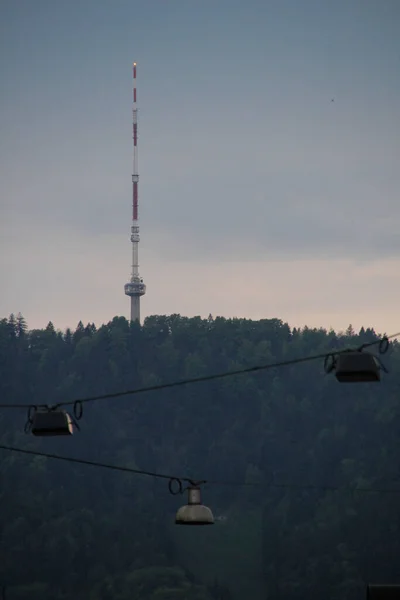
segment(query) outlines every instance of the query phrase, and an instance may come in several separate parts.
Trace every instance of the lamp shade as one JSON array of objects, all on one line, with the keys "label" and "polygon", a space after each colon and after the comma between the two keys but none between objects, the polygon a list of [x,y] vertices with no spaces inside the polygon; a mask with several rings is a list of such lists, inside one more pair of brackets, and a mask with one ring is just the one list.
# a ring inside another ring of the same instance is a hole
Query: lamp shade
[{"label": "lamp shade", "polygon": [[188,491],[188,504],[183,506],[177,511],[176,516],[175,523],[181,525],[209,525],[214,524],[214,519],[211,509],[201,503],[201,495],[200,488],[196,486],[189,486]]},{"label": "lamp shade", "polygon": [[62,410],[37,410],[32,417],[32,434],[36,436],[52,436],[73,435],[73,427],[71,418],[68,413]]},{"label": "lamp shade", "polygon": [[335,368],[337,380],[341,382],[380,382],[380,367],[376,358],[371,353],[355,351],[353,352],[347,352],[340,354],[337,358],[337,363]]}]

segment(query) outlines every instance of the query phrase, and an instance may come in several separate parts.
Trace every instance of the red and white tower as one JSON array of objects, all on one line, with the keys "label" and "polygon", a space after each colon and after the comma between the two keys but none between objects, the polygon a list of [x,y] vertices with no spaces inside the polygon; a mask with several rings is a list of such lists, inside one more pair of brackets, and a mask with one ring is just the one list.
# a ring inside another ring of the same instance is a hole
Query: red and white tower
[{"label": "red and white tower", "polygon": [[133,115],[133,169],[132,180],[133,208],[131,234],[132,250],[132,268],[130,282],[124,285],[125,294],[131,297],[131,321],[140,321],[140,297],[146,293],[146,286],[139,274],[138,249],[140,239],[139,232],[138,205],[138,182],[139,178],[138,171],[138,148],[137,143],[138,137],[137,114],[137,106],[136,75],[137,65],[133,62],[133,107],[132,111]]}]

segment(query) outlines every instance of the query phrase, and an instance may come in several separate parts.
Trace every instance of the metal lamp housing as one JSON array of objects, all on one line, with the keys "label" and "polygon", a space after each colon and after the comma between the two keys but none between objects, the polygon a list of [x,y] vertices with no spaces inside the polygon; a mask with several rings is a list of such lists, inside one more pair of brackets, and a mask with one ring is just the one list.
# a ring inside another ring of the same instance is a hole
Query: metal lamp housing
[{"label": "metal lamp housing", "polygon": [[201,503],[201,495],[200,488],[196,486],[190,486],[188,489],[188,504],[183,506],[177,511],[176,516],[175,523],[179,525],[210,525],[214,524],[214,517],[212,511],[206,506]]},{"label": "metal lamp housing", "polygon": [[73,424],[70,415],[64,411],[60,410],[53,410],[51,411],[45,410],[35,412],[32,419],[32,434],[36,436],[56,436],[73,435]]},{"label": "metal lamp housing", "polygon": [[364,352],[355,351],[343,353],[338,355],[335,370],[336,377],[339,382],[380,382],[380,365],[376,358],[371,354]]}]

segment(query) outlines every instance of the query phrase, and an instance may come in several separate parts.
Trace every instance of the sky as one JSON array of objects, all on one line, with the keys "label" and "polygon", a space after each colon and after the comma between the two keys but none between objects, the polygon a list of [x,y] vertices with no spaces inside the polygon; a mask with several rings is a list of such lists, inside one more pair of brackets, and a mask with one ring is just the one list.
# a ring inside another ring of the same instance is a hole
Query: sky
[{"label": "sky", "polygon": [[50,320],[58,328],[75,327],[79,320],[103,324],[117,315],[129,316],[129,298],[123,294],[131,269],[132,61],[138,63],[140,271],[148,290],[141,303],[142,319],[152,314],[170,314],[281,319],[293,326],[347,328],[374,327],[378,333],[400,332],[400,167],[400,3],[396,0],[233,0],[0,0],[0,318],[21,311],[31,328],[44,327]]}]

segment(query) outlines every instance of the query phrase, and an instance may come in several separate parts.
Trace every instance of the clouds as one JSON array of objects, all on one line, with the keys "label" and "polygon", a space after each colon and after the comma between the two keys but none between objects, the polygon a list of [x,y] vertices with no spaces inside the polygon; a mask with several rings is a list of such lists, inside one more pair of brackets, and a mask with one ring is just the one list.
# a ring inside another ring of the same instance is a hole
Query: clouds
[{"label": "clouds", "polygon": [[[355,328],[371,325],[390,334],[398,330],[398,276],[400,260],[381,260],[370,263],[360,263],[347,259],[326,260],[317,256],[313,259],[278,261],[266,256],[260,261],[238,260],[236,251],[231,261],[200,262],[181,260],[170,261],[163,256],[169,241],[148,235],[142,251],[142,271],[148,290],[142,302],[142,315],[179,313],[190,316],[214,314],[228,317],[281,318],[293,325],[323,326],[345,329],[350,322]],[[128,314],[129,303],[123,292],[123,285],[129,278],[129,266],[120,258],[129,254],[130,246],[127,237],[112,235],[83,236],[60,226],[58,230],[38,229],[33,237],[29,228],[19,228],[19,235],[30,243],[15,245],[13,254],[0,254],[0,268],[3,274],[1,304],[2,314],[22,311],[31,327],[44,326],[51,319],[57,327],[75,326],[79,320],[100,324],[109,320],[116,314]]]},{"label": "clouds", "polygon": [[[143,175],[151,181],[144,183],[144,199],[142,214],[151,227],[164,228],[175,240],[183,239],[191,259],[197,254],[208,255],[208,250],[223,259],[224,248],[236,246],[239,256],[249,259],[267,254],[273,258],[323,255],[332,258],[336,256],[372,259],[378,256],[399,256],[400,209],[397,198],[398,178],[392,152],[394,141],[389,138],[386,145],[376,136],[373,145],[365,147],[360,140],[346,136],[333,138],[332,132],[323,140],[317,126],[314,140],[311,130],[307,135],[263,135],[266,127],[260,122],[260,135],[252,138],[243,131],[238,145],[230,134],[215,140],[208,151],[202,144],[202,136],[192,153],[169,155],[166,167],[153,156],[156,167],[162,175],[157,183],[150,179],[150,172]],[[182,167],[182,174],[172,168],[169,163]],[[154,211],[146,204],[146,197],[151,198]],[[201,165],[201,173],[194,167]]]}]

